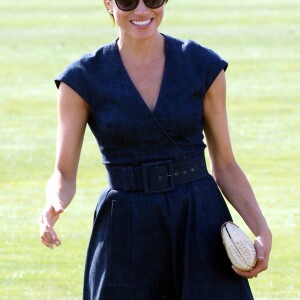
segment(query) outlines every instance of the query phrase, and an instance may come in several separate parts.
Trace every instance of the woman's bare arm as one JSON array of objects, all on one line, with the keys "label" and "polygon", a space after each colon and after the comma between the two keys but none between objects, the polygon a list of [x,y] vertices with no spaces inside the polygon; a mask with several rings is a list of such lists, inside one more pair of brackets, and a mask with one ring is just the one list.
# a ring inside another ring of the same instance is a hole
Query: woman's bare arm
[{"label": "woman's bare arm", "polygon": [[257,250],[258,262],[253,270],[246,272],[235,270],[237,273],[245,277],[251,278],[260,272],[267,269],[268,265],[269,256],[271,249],[271,233],[266,221],[257,202],[252,189],[245,175],[235,160],[231,145],[228,127],[226,108],[226,87],[224,70],[222,71],[216,79],[206,94],[204,102],[204,130],[207,142],[211,164],[212,174],[221,190],[224,195],[242,217],[253,233],[256,237],[255,245]]},{"label": "woman's bare arm", "polygon": [[58,94],[58,125],[56,151],[56,156],[55,169],[46,186],[46,205],[41,215],[40,228],[40,234],[41,242],[47,247],[52,248],[61,244],[53,228],[59,216],[70,203],[76,192],[76,177],[83,140],[88,117],[88,105],[76,92],[65,84],[61,83]]}]

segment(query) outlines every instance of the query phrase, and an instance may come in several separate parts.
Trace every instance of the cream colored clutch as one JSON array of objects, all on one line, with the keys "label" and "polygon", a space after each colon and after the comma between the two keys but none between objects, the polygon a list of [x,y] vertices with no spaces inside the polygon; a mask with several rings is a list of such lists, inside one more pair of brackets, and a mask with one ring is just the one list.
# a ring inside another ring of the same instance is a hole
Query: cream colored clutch
[{"label": "cream colored clutch", "polygon": [[228,256],[232,264],[238,269],[244,271],[248,271],[252,269],[255,265],[257,260],[256,255],[256,251],[252,241],[237,225],[232,222],[227,221],[223,224],[221,228],[221,233],[224,245]]}]

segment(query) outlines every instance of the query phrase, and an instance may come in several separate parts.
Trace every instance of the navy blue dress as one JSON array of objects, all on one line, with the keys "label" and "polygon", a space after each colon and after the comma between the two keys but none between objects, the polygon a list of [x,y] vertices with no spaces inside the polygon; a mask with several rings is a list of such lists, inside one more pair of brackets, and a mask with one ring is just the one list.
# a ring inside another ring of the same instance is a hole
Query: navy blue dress
[{"label": "navy blue dress", "polygon": [[79,94],[89,105],[89,116],[88,123],[98,143],[102,158],[108,172],[109,186],[102,192],[95,211],[93,228],[88,249],[85,270],[83,300],[157,300],[161,299],[178,300],[240,300],[253,299],[247,280],[236,275],[233,271],[221,241],[220,230],[222,223],[231,219],[227,206],[213,178],[206,170],[204,155],[205,144],[203,140],[203,99],[206,92],[220,72],[227,69],[227,63],[212,51],[192,41],[181,41],[165,35],[165,68],[158,100],[154,110],[151,112],[132,82],[122,62],[116,41],[99,49],[93,54],[86,55],[66,68],[56,79],[56,86],[64,82]]}]

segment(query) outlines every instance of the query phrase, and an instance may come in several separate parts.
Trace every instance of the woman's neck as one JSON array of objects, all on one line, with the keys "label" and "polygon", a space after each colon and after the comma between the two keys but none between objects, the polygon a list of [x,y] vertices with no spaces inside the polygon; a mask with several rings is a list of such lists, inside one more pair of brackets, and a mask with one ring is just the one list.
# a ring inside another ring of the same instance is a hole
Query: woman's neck
[{"label": "woman's neck", "polygon": [[120,35],[120,36],[117,42],[120,53],[123,59],[135,61],[137,63],[146,63],[155,60],[164,56],[164,37],[158,32],[150,38],[137,40],[127,36]]}]

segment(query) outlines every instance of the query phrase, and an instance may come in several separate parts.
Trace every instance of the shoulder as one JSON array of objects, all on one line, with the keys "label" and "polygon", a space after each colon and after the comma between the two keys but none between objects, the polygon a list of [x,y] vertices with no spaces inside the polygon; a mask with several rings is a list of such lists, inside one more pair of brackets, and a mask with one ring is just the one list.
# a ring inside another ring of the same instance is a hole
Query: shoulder
[{"label": "shoulder", "polygon": [[101,70],[105,69],[105,64],[109,63],[108,59],[112,59],[111,57],[114,50],[114,45],[113,41],[112,43],[102,46],[92,53],[88,53],[83,55],[82,56],[65,67],[62,71],[55,79],[56,86],[59,87],[60,81],[66,81],[67,84],[71,81],[78,82],[83,80],[87,81],[95,76],[93,76],[95,72],[101,72]]},{"label": "shoulder", "polygon": [[94,68],[97,68],[97,66],[102,64],[110,57],[114,50],[114,43],[110,43],[99,48],[93,52],[91,53],[87,53],[83,55],[78,59],[74,61],[67,66],[64,71],[75,72],[73,71],[82,72],[89,71]]},{"label": "shoulder", "polygon": [[169,52],[173,53],[174,56],[178,58],[178,56],[191,66],[198,70],[200,68],[204,70],[216,67],[226,70],[228,66],[228,64],[220,55],[210,48],[202,45],[195,41],[190,39],[181,40],[167,35],[165,35],[167,47],[169,48]]},{"label": "shoulder", "polygon": [[184,72],[184,76],[187,78],[193,78],[198,81],[201,85],[203,94],[207,93],[206,92],[220,72],[227,69],[228,64],[221,56],[211,49],[200,44],[193,40],[188,39],[182,40],[170,36],[166,36],[166,48],[167,54],[172,57],[172,61],[177,61],[181,72]]},{"label": "shoulder", "polygon": [[214,51],[212,49],[202,45],[194,40],[188,39],[183,40],[166,35],[164,35],[166,39],[168,44],[175,50],[175,49],[180,52],[184,55],[196,55],[196,57],[203,58],[220,58],[220,56]]},{"label": "shoulder", "polygon": [[95,84],[95,80],[100,78],[104,76],[107,69],[107,65],[109,65],[113,59],[113,54],[115,42],[105,45],[95,51],[95,52],[82,55],[80,58],[74,61],[67,66],[55,79],[55,83],[57,88],[59,88],[61,82],[63,82],[73,89],[78,94],[85,100],[90,104],[93,98],[92,94],[93,88]]}]

